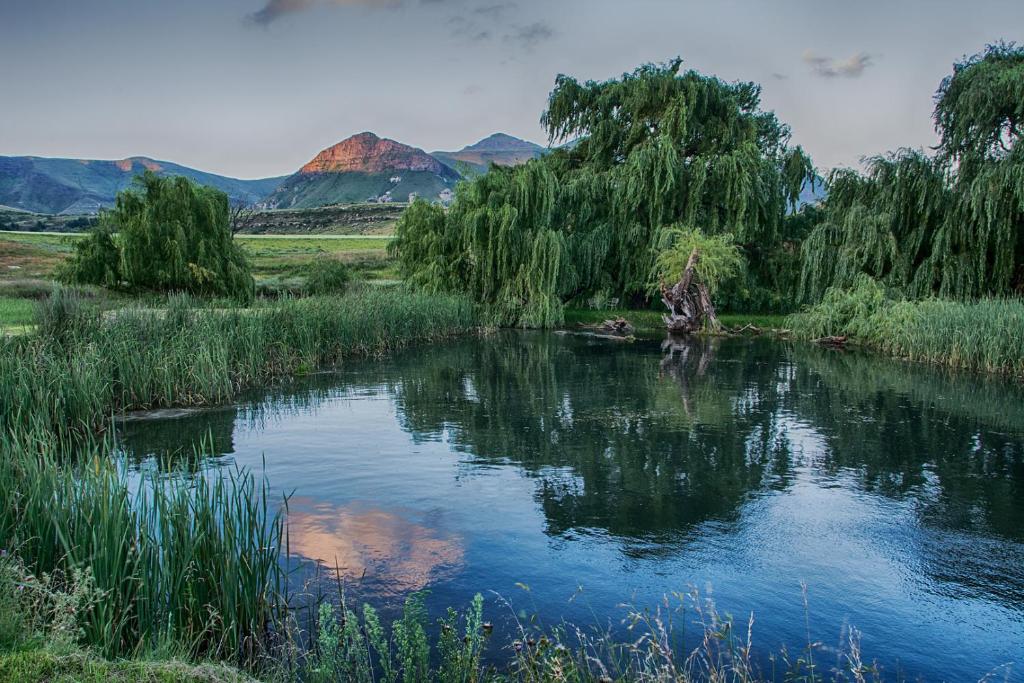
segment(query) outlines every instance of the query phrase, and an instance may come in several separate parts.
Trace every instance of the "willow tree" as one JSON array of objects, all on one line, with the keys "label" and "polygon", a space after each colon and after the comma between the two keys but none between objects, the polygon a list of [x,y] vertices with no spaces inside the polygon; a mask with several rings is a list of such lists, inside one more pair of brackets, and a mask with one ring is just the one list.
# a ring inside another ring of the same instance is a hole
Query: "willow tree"
[{"label": "willow tree", "polygon": [[866,174],[843,170],[832,173],[823,219],[803,244],[804,261],[801,288],[804,299],[819,300],[829,286],[848,287],[863,273],[910,297],[934,295],[962,299],[1019,292],[1024,286],[1024,148],[1019,144],[1024,128],[1024,50],[1011,44],[997,44],[957,64],[938,89],[933,119],[941,141],[934,156],[908,149],[870,160]]},{"label": "willow tree", "polygon": [[[448,212],[419,203],[408,209],[399,222],[394,247],[403,274],[415,285],[429,289],[468,292],[506,324],[545,326],[559,322],[565,302],[602,292],[624,299],[646,299],[665,231],[682,224],[711,235],[728,233],[747,255],[780,248],[784,236],[783,223],[804,184],[813,178],[811,163],[800,148],[789,147],[789,130],[771,113],[760,110],[760,87],[752,83],[729,83],[692,71],[680,72],[680,59],[663,65],[646,65],[615,80],[581,83],[567,76],[559,76],[541,120],[553,146],[570,141],[542,158],[514,168],[498,168],[457,188],[455,201]],[[755,276],[762,259],[750,259]]]},{"label": "willow tree", "polygon": [[65,278],[70,281],[155,291],[187,292],[202,295],[214,295],[248,299],[253,296],[254,284],[245,255],[233,240],[227,194],[213,188],[199,185],[183,177],[163,177],[147,172],[137,178],[133,188],[119,193],[114,208],[102,215],[98,225],[88,237],[81,241],[65,272]]}]

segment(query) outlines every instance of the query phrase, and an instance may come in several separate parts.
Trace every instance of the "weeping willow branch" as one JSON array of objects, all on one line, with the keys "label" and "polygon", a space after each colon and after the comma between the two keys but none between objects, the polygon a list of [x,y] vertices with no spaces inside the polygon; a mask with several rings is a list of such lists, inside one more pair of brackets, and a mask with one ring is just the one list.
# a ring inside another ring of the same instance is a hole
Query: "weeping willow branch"
[{"label": "weeping willow branch", "polygon": [[1019,143],[1024,112],[1024,49],[1002,42],[955,65],[952,75],[944,79],[937,92],[934,119],[942,143],[931,158],[920,151],[904,150],[870,161],[866,175],[847,170],[832,173],[823,219],[804,241],[800,297],[807,301],[820,301],[829,287],[850,288],[861,274],[871,276],[891,289],[914,298],[934,296],[961,299],[1018,294],[1024,291],[1024,150]]},{"label": "weeping willow branch", "polygon": [[[790,131],[771,114],[760,110],[760,87],[752,83],[729,83],[691,71],[680,72],[680,60],[661,65],[646,65],[615,80],[581,83],[569,76],[559,76],[542,119],[552,143],[571,139],[576,142],[517,168],[498,168],[457,188],[455,201],[448,213],[420,202],[406,211],[397,226],[394,247],[403,275],[416,286],[429,290],[466,292],[490,310],[499,324],[549,327],[560,322],[564,305],[601,293],[624,300],[645,300],[652,294],[650,283],[658,255],[657,245],[667,225],[697,225],[706,236],[727,235],[750,253],[774,253],[783,251],[786,214],[794,207],[802,187],[814,176],[811,162],[799,147],[789,148]],[[774,276],[771,258],[750,263],[749,276],[760,281]]]}]

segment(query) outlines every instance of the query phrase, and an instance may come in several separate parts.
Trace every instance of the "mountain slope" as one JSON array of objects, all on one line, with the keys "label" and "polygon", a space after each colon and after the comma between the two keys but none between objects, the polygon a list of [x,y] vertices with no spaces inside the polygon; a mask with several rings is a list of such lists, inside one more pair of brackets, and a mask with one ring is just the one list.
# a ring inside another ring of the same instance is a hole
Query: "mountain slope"
[{"label": "mountain slope", "polygon": [[411,192],[426,198],[436,198],[444,189],[453,187],[460,177],[457,172],[421,150],[365,131],[322,151],[295,174],[283,182],[263,203],[269,208],[310,208],[332,204],[360,202],[390,193],[395,201],[406,201]]},{"label": "mountain slope", "polygon": [[509,166],[519,165],[545,154],[547,149],[537,144],[502,133],[497,133],[455,152],[438,151],[431,153],[433,157],[458,170],[466,170],[473,174],[486,173],[490,165]]},{"label": "mountain slope", "polygon": [[215,187],[225,192],[235,202],[254,203],[264,198],[281,182],[282,177],[254,180],[241,180],[208,173],[169,162],[153,160],[145,157],[136,157],[115,161],[30,157],[0,157],[0,204],[39,213],[94,213],[101,208],[111,206],[118,192],[130,186],[134,177],[148,169],[160,175],[182,175],[202,184]]}]

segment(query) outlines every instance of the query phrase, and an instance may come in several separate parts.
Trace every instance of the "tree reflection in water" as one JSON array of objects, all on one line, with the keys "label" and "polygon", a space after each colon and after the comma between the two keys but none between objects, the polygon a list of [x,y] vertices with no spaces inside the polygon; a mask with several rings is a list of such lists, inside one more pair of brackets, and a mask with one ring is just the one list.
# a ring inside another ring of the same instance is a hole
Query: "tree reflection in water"
[{"label": "tree reflection in water", "polygon": [[957,562],[950,561],[947,544],[916,550],[931,575],[1024,601],[1024,570],[1012,565],[1019,554],[1001,552],[1000,543],[1024,543],[1024,403],[1019,386],[996,379],[965,375],[853,353],[837,353],[810,346],[749,339],[672,339],[627,345],[574,335],[505,332],[402,353],[388,360],[348,365],[343,377],[325,374],[297,381],[242,407],[172,422],[124,429],[125,450],[140,457],[191,447],[184,435],[211,434],[218,454],[232,452],[232,432],[315,411],[321,401],[368,392],[389,397],[413,443],[443,440],[467,458],[465,466],[513,466],[535,482],[534,496],[543,513],[546,533],[556,538],[595,533],[615,539],[628,557],[669,556],[693,540],[703,525],[737,525],[749,500],[791,490],[802,477],[905,504],[922,528],[950,532],[943,542],[960,537],[965,550]]}]

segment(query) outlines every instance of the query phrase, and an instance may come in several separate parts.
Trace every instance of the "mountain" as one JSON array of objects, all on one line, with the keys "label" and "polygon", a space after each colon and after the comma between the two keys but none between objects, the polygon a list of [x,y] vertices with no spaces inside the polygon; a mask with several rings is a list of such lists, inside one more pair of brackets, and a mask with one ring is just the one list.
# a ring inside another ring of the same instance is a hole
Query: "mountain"
[{"label": "mountain", "polygon": [[253,203],[262,200],[280,184],[282,177],[256,180],[241,180],[208,173],[169,162],[137,157],[114,161],[31,157],[0,157],[0,204],[37,213],[54,214],[71,214],[94,213],[101,208],[112,206],[118,192],[130,186],[134,177],[148,169],[160,175],[180,175],[224,191],[235,202]]},{"label": "mountain", "polygon": [[502,133],[497,133],[455,152],[438,151],[431,153],[433,157],[445,164],[460,171],[468,171],[472,174],[486,173],[491,164],[502,166],[516,166],[543,155],[547,152],[546,147]]},{"label": "mountain", "polygon": [[361,202],[386,196],[397,201],[406,201],[411,193],[433,200],[444,190],[452,188],[461,177],[456,171],[420,149],[365,132],[353,136],[321,152],[295,174],[284,181],[263,203],[269,208],[308,208],[342,203]]}]

